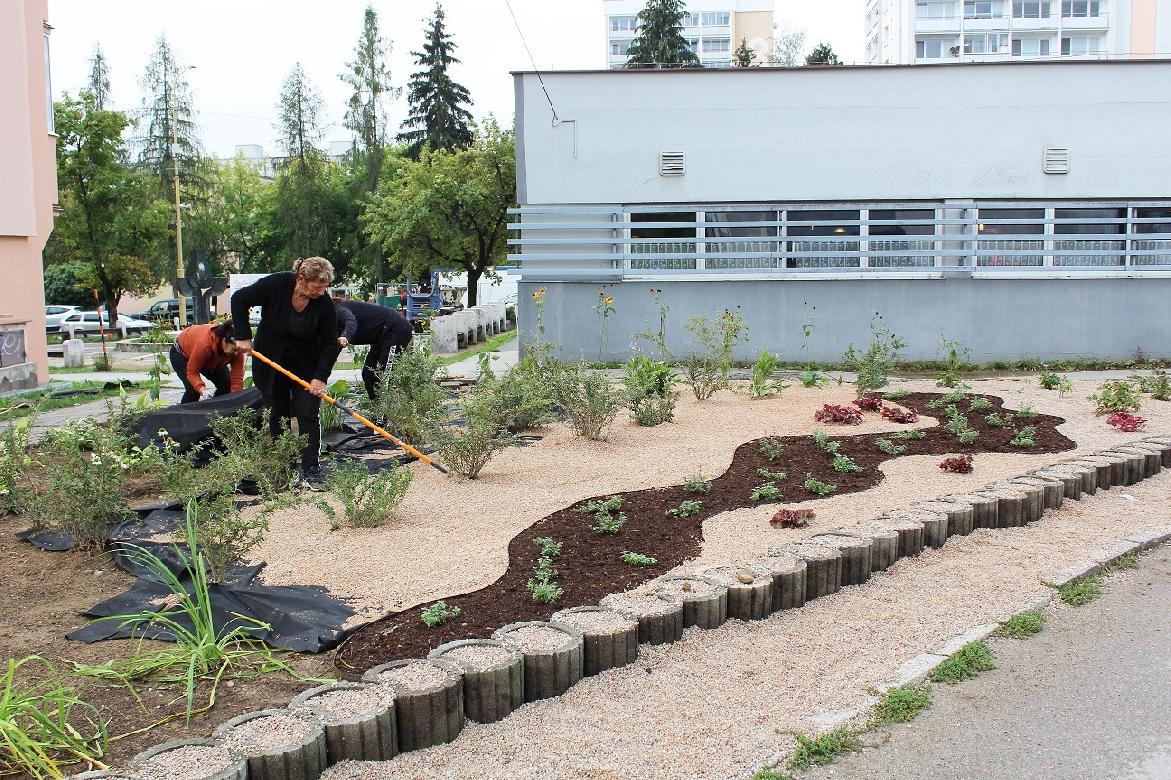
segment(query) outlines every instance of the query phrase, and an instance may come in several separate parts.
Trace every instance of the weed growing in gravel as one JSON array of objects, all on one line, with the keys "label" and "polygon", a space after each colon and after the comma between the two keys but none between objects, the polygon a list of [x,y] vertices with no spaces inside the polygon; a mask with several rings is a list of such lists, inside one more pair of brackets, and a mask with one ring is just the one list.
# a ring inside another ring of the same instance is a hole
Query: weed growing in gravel
[{"label": "weed growing in gravel", "polygon": [[757,502],[765,500],[775,501],[783,497],[775,483],[770,481],[756,487],[750,492],[750,499]]},{"label": "weed growing in gravel", "polygon": [[876,438],[875,443],[876,447],[881,451],[887,454],[894,456],[900,455],[907,449],[907,445],[901,445],[895,444],[887,438]]},{"label": "weed growing in gravel", "polygon": [[926,684],[910,684],[885,692],[871,710],[869,727],[874,728],[896,723],[905,723],[911,721],[932,702],[932,688]]},{"label": "weed growing in gravel", "polygon": [[953,654],[931,671],[929,676],[932,681],[953,684],[978,676],[980,672],[996,668],[991,650],[985,642],[979,641],[966,644],[960,650]]},{"label": "weed growing in gravel", "polygon": [[1139,557],[1137,553],[1128,553],[1128,554],[1121,556],[1111,568],[1122,569],[1138,569],[1140,565]]},{"label": "weed growing in gravel", "polygon": [[758,443],[758,448],[762,456],[771,462],[777,460],[782,454],[784,447],[775,437],[764,437]]},{"label": "weed growing in gravel", "polygon": [[774,481],[784,481],[787,477],[787,473],[783,471],[772,470],[764,468],[757,468],[757,474],[767,480]]},{"label": "weed growing in gravel", "polygon": [[700,472],[687,477],[685,481],[684,488],[687,492],[704,494],[709,492],[712,488],[712,482],[704,477]]},{"label": "weed growing in gravel", "polygon": [[1041,631],[1046,621],[1045,613],[1041,609],[1016,613],[1006,621],[1001,622],[998,628],[993,632],[992,637],[1006,637],[1024,640]]},{"label": "weed growing in gravel", "polygon": [[797,746],[788,762],[789,769],[804,770],[816,765],[825,765],[831,763],[844,753],[861,751],[862,745],[858,733],[845,726],[841,726],[816,738],[811,738],[803,734],[796,734]]},{"label": "weed growing in gravel", "polygon": [[684,500],[678,507],[666,510],[665,514],[669,516],[685,518],[698,514],[701,508],[701,502],[693,500]]},{"label": "weed growing in gravel", "polygon": [[1061,382],[1061,376],[1054,372],[1045,371],[1040,374],[1038,378],[1039,383],[1042,388],[1049,390],[1057,389]]},{"label": "weed growing in gravel", "polygon": [[1104,383],[1097,392],[1089,396],[1088,400],[1093,401],[1096,406],[1095,413],[1099,416],[1113,412],[1138,412],[1141,407],[1141,395],[1136,385],[1127,380],[1113,380]]},{"label": "weed growing in gravel", "polygon": [[833,468],[836,472],[845,473],[857,473],[862,471],[863,469],[855,464],[847,455],[839,453],[834,457],[833,464]]},{"label": "weed growing in gravel", "polygon": [[635,566],[650,566],[658,563],[655,558],[638,553],[629,551],[624,551],[621,555],[622,560],[628,564]]},{"label": "weed growing in gravel", "polygon": [[462,611],[459,607],[450,607],[443,601],[441,600],[421,610],[421,622],[428,628],[434,628],[449,619],[460,615]]},{"label": "weed growing in gravel", "polygon": [[827,432],[821,429],[815,429],[812,435],[813,441],[818,448],[830,455],[836,455],[840,449],[841,443],[831,440]]},{"label": "weed growing in gravel", "polygon": [[1028,419],[1036,418],[1038,414],[1031,405],[1025,404],[1016,413],[1017,418]]},{"label": "weed growing in gravel", "polygon": [[998,413],[992,413],[985,416],[985,421],[990,427],[999,428],[1006,427],[1011,424],[1012,419],[1012,415],[1008,414],[1002,415]]},{"label": "weed growing in gravel", "polygon": [[829,495],[837,490],[837,486],[829,483],[824,483],[810,476],[808,476],[803,485],[804,488],[807,492],[821,496]]},{"label": "weed growing in gravel", "polygon": [[972,399],[969,405],[969,412],[980,412],[992,408],[993,406],[992,402],[986,398],[981,397],[977,397]]},{"label": "weed growing in gravel", "polygon": [[1082,606],[1089,603],[1099,597],[1103,591],[1101,573],[1089,577],[1083,578],[1068,584],[1058,589],[1059,596],[1063,602],[1072,606]]},{"label": "weed growing in gravel", "polygon": [[1035,426],[1025,426],[1018,430],[1009,443],[1013,446],[1031,448],[1036,446],[1036,430]]},{"label": "weed growing in gravel", "polygon": [[767,767],[762,767],[752,775],[751,780],[794,780],[791,774]]},{"label": "weed growing in gravel", "polygon": [[781,392],[789,386],[781,380],[770,380],[771,375],[780,367],[781,363],[779,356],[771,353],[766,348],[752,366],[752,379],[750,389],[750,397],[754,399],[762,399]]},{"label": "weed growing in gravel", "polygon": [[876,313],[871,322],[871,340],[865,351],[858,352],[851,343],[842,359],[845,369],[856,373],[855,386],[859,399],[869,392],[889,385],[889,375],[897,366],[900,352],[906,345],[902,339],[892,333],[882,322],[881,316]]},{"label": "weed growing in gravel", "polygon": [[541,548],[537,563],[534,569],[534,577],[527,581],[526,586],[533,595],[534,600],[544,603],[553,603],[563,595],[564,590],[556,581],[557,570],[552,566],[553,559],[561,553],[563,545],[549,537],[539,537],[532,541]]},{"label": "weed growing in gravel", "polygon": [[921,440],[926,437],[926,433],[921,429],[914,429],[916,430],[898,431],[889,434],[889,438],[897,440]]}]

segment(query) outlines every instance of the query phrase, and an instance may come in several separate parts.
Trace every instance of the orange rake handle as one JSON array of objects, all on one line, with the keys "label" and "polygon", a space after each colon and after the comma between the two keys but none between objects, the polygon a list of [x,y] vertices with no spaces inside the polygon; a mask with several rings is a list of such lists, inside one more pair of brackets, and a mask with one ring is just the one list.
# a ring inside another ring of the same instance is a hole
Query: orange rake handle
[{"label": "orange rake handle", "polygon": [[[413,447],[397,438],[382,428],[358,413],[353,409],[324,392],[321,398],[350,415],[382,437],[394,444],[421,461],[433,467],[442,473],[447,474],[449,469]],[[279,364],[253,349],[250,354],[308,391],[311,390],[311,385]]]}]

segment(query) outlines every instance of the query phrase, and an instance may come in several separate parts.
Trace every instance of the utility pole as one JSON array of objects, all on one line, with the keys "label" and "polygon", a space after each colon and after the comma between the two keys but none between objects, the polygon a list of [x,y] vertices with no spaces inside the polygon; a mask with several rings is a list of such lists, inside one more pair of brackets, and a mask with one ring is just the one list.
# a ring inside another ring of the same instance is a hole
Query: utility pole
[{"label": "utility pole", "polygon": [[[171,136],[171,150],[173,165],[176,226],[176,279],[181,280],[186,276],[183,257],[179,166],[178,158],[176,153],[177,141],[177,110],[173,84],[168,84],[168,95],[172,117]],[[186,300],[176,284],[176,292],[178,303],[178,309],[179,329],[187,327]],[[188,66],[184,71],[194,68],[196,66]]]}]

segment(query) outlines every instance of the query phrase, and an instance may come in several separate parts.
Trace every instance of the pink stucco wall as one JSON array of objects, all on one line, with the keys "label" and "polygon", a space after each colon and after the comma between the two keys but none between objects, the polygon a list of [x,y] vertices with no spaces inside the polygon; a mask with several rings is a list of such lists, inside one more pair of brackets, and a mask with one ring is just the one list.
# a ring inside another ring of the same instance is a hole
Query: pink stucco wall
[{"label": "pink stucco wall", "polygon": [[39,383],[48,381],[43,294],[42,251],[53,227],[53,205],[58,201],[55,159],[55,136],[50,133],[46,96],[45,37],[48,32],[48,0],[3,0],[0,4],[0,106],[5,116],[0,125],[0,298],[0,322],[24,321],[27,359],[36,363]]}]

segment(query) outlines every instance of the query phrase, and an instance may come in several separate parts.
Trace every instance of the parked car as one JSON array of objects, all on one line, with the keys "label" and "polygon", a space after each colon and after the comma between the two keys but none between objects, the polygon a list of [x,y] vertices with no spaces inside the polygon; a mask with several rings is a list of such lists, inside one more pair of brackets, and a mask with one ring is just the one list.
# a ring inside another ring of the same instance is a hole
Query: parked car
[{"label": "parked car", "polygon": [[[72,330],[76,334],[95,334],[99,332],[98,311],[75,311],[65,316],[54,331],[63,334],[67,334]],[[120,331],[124,324],[127,332],[138,333],[143,333],[150,330],[154,327],[154,323],[145,320],[137,319],[124,315],[119,315],[119,324],[116,331]],[[109,317],[104,310],[101,314],[101,323],[106,330],[110,330]]]},{"label": "parked car", "polygon": [[[160,323],[169,328],[173,326],[176,319],[179,315],[179,308],[178,299],[173,298],[159,301],[153,304],[145,312],[130,313],[129,316],[139,319]],[[186,306],[186,313],[189,321],[193,321],[194,317],[193,307],[188,299]]]},{"label": "parked car", "polygon": [[56,332],[61,320],[66,316],[74,312],[79,310],[79,306],[67,305],[45,305],[46,325],[46,332]]}]

